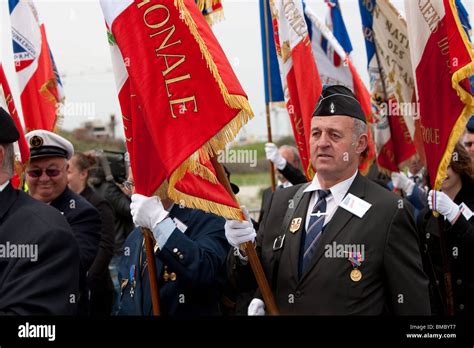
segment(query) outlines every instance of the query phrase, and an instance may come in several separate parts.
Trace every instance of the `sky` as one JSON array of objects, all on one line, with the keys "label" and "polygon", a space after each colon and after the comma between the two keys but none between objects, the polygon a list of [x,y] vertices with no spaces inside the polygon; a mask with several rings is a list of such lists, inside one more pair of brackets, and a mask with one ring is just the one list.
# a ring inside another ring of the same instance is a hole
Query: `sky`
[{"label": "sky", "polygon": [[[112,69],[103,16],[98,0],[37,0],[35,2],[41,20],[45,23],[48,40],[63,82],[66,99],[65,116],[59,125],[67,131],[82,126],[85,121],[100,120],[107,123],[111,114],[116,114],[119,121],[116,131],[118,136],[123,136],[120,118],[120,111]],[[239,135],[239,139],[256,139],[263,140],[266,136],[266,124],[259,16],[258,0],[223,0],[225,19],[213,26],[213,30],[248,96],[255,115],[254,119],[247,124]],[[367,61],[357,0],[340,0],[343,16],[354,48],[352,59],[364,82],[368,85]],[[0,0],[1,59],[17,106],[20,110],[20,103],[16,78],[14,70],[10,25],[7,0]],[[288,116],[284,109],[275,109],[272,113],[272,130],[275,138],[291,133]],[[307,5],[321,18],[326,17],[327,7],[323,0],[306,0]],[[474,16],[474,0],[462,0],[470,15],[472,24]],[[393,4],[404,14],[403,0],[394,0]]]}]

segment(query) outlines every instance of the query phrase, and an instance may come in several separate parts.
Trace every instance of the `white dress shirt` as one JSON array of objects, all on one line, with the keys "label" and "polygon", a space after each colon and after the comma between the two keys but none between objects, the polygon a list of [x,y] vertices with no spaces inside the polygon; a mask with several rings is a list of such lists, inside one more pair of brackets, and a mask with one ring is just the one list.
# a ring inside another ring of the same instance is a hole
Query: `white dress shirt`
[{"label": "white dress shirt", "polygon": [[[324,221],[324,226],[329,222],[337,209],[340,203],[346,195],[356,176],[358,172],[357,169],[354,174],[349,178],[329,188],[331,194],[327,196],[326,201],[326,214]],[[312,183],[303,191],[306,192],[313,192],[308,207],[305,225],[306,231],[308,228],[310,219],[313,208],[316,203],[318,198],[318,194],[317,190],[322,190],[321,186],[318,179],[318,175],[316,174],[313,179]]]},{"label": "white dress shirt", "polygon": [[423,183],[423,171],[421,171],[415,174],[413,174],[409,171],[407,171],[407,177],[412,181],[413,181],[413,177],[417,177],[417,184],[419,185]]},{"label": "white dress shirt", "polygon": [[9,183],[11,181],[7,180],[4,184],[0,185],[0,192],[2,192]]}]

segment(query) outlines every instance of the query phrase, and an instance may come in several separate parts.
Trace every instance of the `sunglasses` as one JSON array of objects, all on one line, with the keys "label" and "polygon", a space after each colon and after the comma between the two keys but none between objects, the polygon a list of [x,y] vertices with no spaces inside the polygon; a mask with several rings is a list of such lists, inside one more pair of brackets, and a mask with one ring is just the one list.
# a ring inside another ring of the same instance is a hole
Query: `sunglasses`
[{"label": "sunglasses", "polygon": [[466,141],[468,142],[464,142],[464,145],[466,148],[470,148],[474,143],[473,141]]},{"label": "sunglasses", "polygon": [[62,170],[64,169],[64,167],[60,169],[44,169],[46,170],[40,169],[34,169],[26,171],[27,175],[33,178],[38,178],[42,176],[43,172],[49,177],[56,177],[60,175]]}]

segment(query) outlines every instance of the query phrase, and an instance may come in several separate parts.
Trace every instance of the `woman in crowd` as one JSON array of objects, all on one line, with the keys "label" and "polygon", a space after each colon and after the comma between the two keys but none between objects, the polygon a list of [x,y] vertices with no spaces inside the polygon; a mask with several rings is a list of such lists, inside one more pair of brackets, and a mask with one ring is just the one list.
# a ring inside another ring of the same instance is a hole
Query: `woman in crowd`
[{"label": "woman in crowd", "polygon": [[68,175],[68,184],[70,189],[79,194],[89,201],[100,213],[102,221],[101,239],[98,253],[91,267],[88,272],[87,281],[90,299],[90,304],[89,313],[93,316],[99,316],[110,315],[112,309],[113,299],[113,285],[108,266],[113,255],[115,238],[114,219],[113,211],[111,206],[105,199],[94,192],[88,184],[89,172],[90,168],[96,165],[95,159],[92,155],[76,152],[69,162]]},{"label": "woman in crowd", "polygon": [[[418,220],[424,268],[430,279],[430,289],[432,313],[436,315],[446,315],[450,313],[447,293],[451,288],[453,303],[452,307],[455,314],[460,315],[474,315],[474,218],[471,213],[474,209],[474,167],[468,154],[461,144],[456,144],[447,172],[447,176],[442,185],[441,191],[431,190],[428,194],[428,206],[421,213]],[[439,219],[434,217],[433,211],[440,213]],[[447,284],[446,279],[450,280],[451,286]]]}]

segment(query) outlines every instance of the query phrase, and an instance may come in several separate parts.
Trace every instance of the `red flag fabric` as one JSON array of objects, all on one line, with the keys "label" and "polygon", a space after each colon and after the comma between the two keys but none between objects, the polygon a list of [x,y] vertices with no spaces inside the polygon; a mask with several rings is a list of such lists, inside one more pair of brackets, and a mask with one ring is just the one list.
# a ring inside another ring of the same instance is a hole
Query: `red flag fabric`
[{"label": "red flag fabric", "polygon": [[18,142],[18,147],[22,164],[24,164],[28,161],[30,153],[29,151],[29,147],[25,138],[22,125],[19,118],[17,110],[14,103],[13,96],[10,89],[2,64],[0,62],[0,104],[7,109],[13,120],[20,135]]},{"label": "red flag fabric", "polygon": [[[307,20],[311,25],[312,31],[312,51],[316,64],[321,71],[320,78],[328,84],[337,84],[344,85],[352,90],[360,103],[366,117],[368,134],[369,135],[367,156],[361,159],[359,169],[363,175],[367,174],[370,167],[375,158],[375,147],[371,128],[373,124],[372,117],[372,112],[369,93],[362,81],[348,54],[337,40],[332,32],[316,15],[308,5],[304,9]],[[321,42],[323,39],[326,44],[326,52],[321,47]],[[338,64],[343,61],[345,64]]]},{"label": "red flag fabric", "polygon": [[275,43],[287,108],[289,113],[295,140],[307,178],[311,180],[314,175],[314,170],[310,162],[309,141],[312,115],[322,90],[322,85],[317,67],[314,59],[307,27],[304,16],[302,0],[276,0],[270,2],[273,22]]},{"label": "red flag fabric", "polygon": [[[240,129],[253,115],[246,96],[218,42],[193,0],[179,0],[172,2],[161,0],[125,1],[102,0],[101,4],[107,23],[120,50],[136,103],[136,108],[131,102],[132,145],[132,158],[137,192],[147,195],[155,193],[161,196],[166,195],[175,201],[186,206],[212,212],[228,218],[241,219],[240,209],[222,185],[218,183],[215,173],[209,162],[210,156],[216,156],[235,136]],[[142,182],[143,172],[150,171],[148,165],[152,163],[155,172],[147,174],[149,181]]]},{"label": "red flag fabric", "polygon": [[416,78],[417,93],[420,109],[421,128],[427,161],[427,167],[431,184],[434,189],[439,190],[446,175],[446,171],[451,161],[454,148],[463,132],[468,119],[474,112],[474,99],[467,79],[474,74],[474,66],[473,53],[466,34],[461,24],[454,0],[432,1],[416,1],[406,0],[405,5],[407,14],[411,56]]}]

